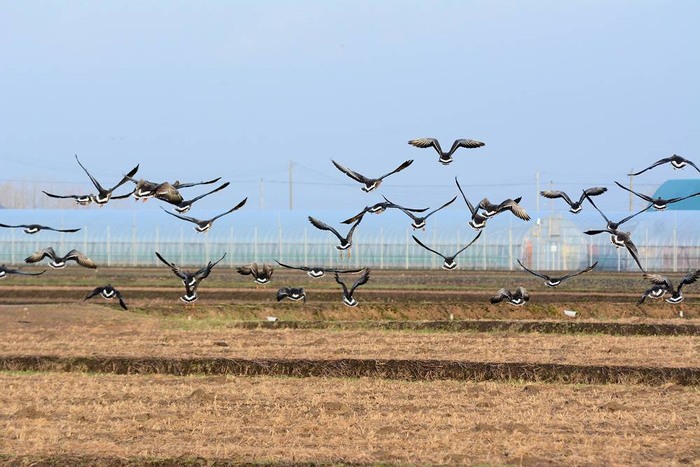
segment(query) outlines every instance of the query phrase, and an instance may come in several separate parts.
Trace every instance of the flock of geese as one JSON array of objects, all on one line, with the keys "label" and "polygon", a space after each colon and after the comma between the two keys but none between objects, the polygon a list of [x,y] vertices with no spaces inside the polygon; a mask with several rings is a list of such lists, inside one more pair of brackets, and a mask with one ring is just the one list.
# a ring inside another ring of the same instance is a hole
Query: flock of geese
[{"label": "flock of geese", "polygon": [[[209,219],[200,219],[185,215],[196,201],[227,188],[229,181],[212,190],[187,200],[181,194],[180,189],[217,183],[221,178],[201,182],[183,183],[179,181],[158,183],[135,178],[139,165],[131,170],[117,183],[107,189],[87,171],[76,155],[77,162],[95,187],[96,193],[63,195],[44,192],[48,197],[74,200],[79,205],[97,204],[101,206],[113,200],[132,197],[145,202],[150,198],[156,198],[172,206],[174,213],[161,207],[166,213],[179,219],[194,224],[194,230],[200,233],[209,231],[217,219],[232,213],[243,207],[247,201],[246,197],[230,209]],[[567,203],[572,214],[580,213],[587,201],[598,211],[606,222],[605,228],[584,231],[588,235],[609,234],[613,246],[626,249],[651,285],[643,294],[638,303],[643,303],[647,298],[658,299],[668,295],[667,302],[676,304],[683,300],[682,287],[700,279],[700,269],[689,272],[675,286],[666,276],[646,272],[638,259],[638,252],[629,232],[619,230],[621,226],[636,216],[650,209],[662,210],[671,204],[700,194],[700,192],[669,199],[655,198],[632,190],[615,181],[619,187],[650,203],[645,208],[616,222],[610,220],[592,199],[608,192],[606,187],[585,188],[577,199],[562,191],[554,190],[541,191],[539,195],[551,199],[561,199]],[[481,236],[488,220],[497,215],[508,212],[525,222],[531,218],[520,204],[521,196],[494,204],[485,197],[476,205],[471,204],[455,176],[455,184],[468,210],[468,223],[477,233],[472,240],[452,254],[441,252],[427,245],[414,235],[413,240],[421,247],[443,259],[442,269],[451,270],[457,267],[456,257],[476,242]],[[414,229],[424,230],[429,217],[455,202],[459,194],[435,209],[405,207],[382,196],[384,201],[365,207],[356,215],[340,223],[351,226],[343,236],[335,227],[308,215],[309,222],[317,229],[330,232],[338,239],[337,248],[341,256],[346,252],[349,258],[353,239],[353,234],[367,213],[380,214],[388,209],[399,209],[409,218]],[[313,279],[319,279],[327,273],[333,274],[342,291],[343,304],[352,307],[359,305],[353,293],[370,279],[370,268],[348,269],[288,265],[275,260],[280,267],[304,272]],[[189,272],[169,261],[156,251],[154,255],[182,281],[186,292],[179,298],[189,305],[198,299],[198,286],[226,255],[194,272]],[[54,269],[64,268],[71,261],[83,267],[96,269],[97,265],[81,251],[73,249],[61,256],[50,246],[33,253],[25,259],[25,263],[37,263],[48,257],[48,266]],[[456,151],[461,148],[472,149],[483,147],[485,143],[471,139],[456,139],[448,152],[443,151],[436,138],[421,138],[408,141],[410,145],[419,148],[432,148],[439,154],[439,162],[444,165],[450,164]],[[367,193],[375,191],[386,178],[407,169],[414,162],[411,158],[380,177],[365,176],[332,160],[333,165],[341,172],[362,185],[361,190]],[[580,271],[558,276],[532,270],[518,260],[519,266],[526,272],[543,280],[547,287],[557,287],[566,280],[593,270],[598,261]],[[273,265],[265,263],[259,266],[256,262],[236,268],[238,273],[251,276],[256,284],[270,283],[274,270]],[[522,306],[529,301],[528,290],[518,285],[513,291],[502,288],[490,299],[491,303],[505,302],[515,306]],[[661,165],[670,164],[675,170],[690,166],[700,173],[699,168],[691,161],[675,154],[655,162],[643,170],[629,175],[636,176]],[[121,292],[108,283],[95,288],[85,296],[85,300],[98,296],[108,299],[116,298],[123,309],[128,309]],[[60,229],[38,224],[9,225],[0,223],[1,228],[21,228],[26,234],[35,234],[43,230],[73,233],[81,229]],[[285,299],[306,301],[306,291],[301,287],[284,286],[277,290],[277,302]],[[47,271],[28,272],[1,265],[0,279],[12,274],[23,275],[41,275]],[[128,182],[133,184],[132,190],[119,195],[113,193]],[[354,281],[346,283],[342,278],[349,274],[358,276]]]}]

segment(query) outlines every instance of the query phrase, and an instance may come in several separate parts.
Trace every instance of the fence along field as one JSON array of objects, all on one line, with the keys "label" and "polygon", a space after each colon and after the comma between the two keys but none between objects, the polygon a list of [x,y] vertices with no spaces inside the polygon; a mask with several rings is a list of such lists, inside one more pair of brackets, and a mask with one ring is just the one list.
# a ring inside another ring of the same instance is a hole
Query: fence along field
[{"label": "fence along field", "polygon": [[[28,218],[39,218],[58,227],[82,227],[81,231],[74,234],[47,232],[32,237],[11,229],[0,229],[0,241],[6,246],[0,253],[0,263],[17,264],[37,249],[52,245],[62,248],[78,248],[103,266],[129,266],[158,265],[153,251],[158,251],[181,264],[199,264],[203,258],[229,253],[223,264],[232,266],[255,261],[261,262],[276,259],[289,263],[322,263],[328,265],[368,266],[374,268],[440,268],[441,260],[417,245],[411,238],[412,233],[438,250],[455,251],[473,239],[475,233],[467,224],[468,217],[461,208],[447,208],[442,215],[431,217],[426,231],[414,231],[403,214],[388,211],[380,215],[368,215],[356,232],[351,258],[341,259],[334,247],[333,238],[309,225],[305,211],[239,211],[233,216],[219,219],[215,229],[205,235],[195,233],[191,227],[164,218],[164,213],[150,209],[22,210],[3,209],[4,223],[26,223]],[[543,212],[532,213],[532,222],[498,216],[490,221],[489,228],[475,244],[458,257],[459,268],[478,270],[518,270],[517,258],[538,270],[576,270],[598,261],[598,270],[634,271],[638,268],[627,254],[611,245],[607,235],[585,236],[583,230],[603,227],[604,223],[596,212],[583,212],[575,216]],[[629,222],[642,265],[648,270],[680,272],[695,268],[700,261],[700,236],[693,227],[694,213],[687,211],[646,212]],[[327,211],[318,216],[332,223],[356,213],[340,211]]]}]

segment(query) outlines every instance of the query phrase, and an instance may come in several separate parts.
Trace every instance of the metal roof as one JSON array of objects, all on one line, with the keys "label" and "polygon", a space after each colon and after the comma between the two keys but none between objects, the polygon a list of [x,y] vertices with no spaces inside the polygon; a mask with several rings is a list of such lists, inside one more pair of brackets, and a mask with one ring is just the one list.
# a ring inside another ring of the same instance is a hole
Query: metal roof
[{"label": "metal roof", "polygon": [[[655,198],[659,197],[665,199],[687,196],[694,193],[700,193],[700,179],[673,179],[665,182],[657,189],[653,196]],[[697,196],[675,203],[668,204],[667,210],[700,210],[700,196]]]}]

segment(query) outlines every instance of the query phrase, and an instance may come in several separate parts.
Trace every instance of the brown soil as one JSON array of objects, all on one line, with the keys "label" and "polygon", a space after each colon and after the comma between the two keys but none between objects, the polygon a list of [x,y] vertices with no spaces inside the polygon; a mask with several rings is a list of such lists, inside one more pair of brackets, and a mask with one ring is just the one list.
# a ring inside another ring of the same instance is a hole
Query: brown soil
[{"label": "brown soil", "polygon": [[118,376],[108,375],[54,374],[0,374],[0,445],[7,456],[107,456],[147,460],[155,458],[181,459],[225,459],[238,462],[286,462],[425,463],[541,465],[677,465],[700,463],[700,405],[692,403],[700,395],[697,388],[668,385],[664,387],[480,383],[447,381],[409,382],[368,379],[229,377]]},{"label": "brown soil", "polygon": [[219,357],[252,359],[271,358],[324,359],[334,358],[462,360],[476,362],[500,362],[677,367],[700,367],[700,338],[693,336],[635,336],[528,334],[509,332],[479,333],[425,332],[402,332],[375,330],[315,330],[297,329],[265,330],[230,329],[223,326],[208,327],[206,322],[183,319],[176,320],[113,310],[103,305],[85,304],[79,308],[48,306],[0,307],[0,355],[113,356],[140,357]]}]

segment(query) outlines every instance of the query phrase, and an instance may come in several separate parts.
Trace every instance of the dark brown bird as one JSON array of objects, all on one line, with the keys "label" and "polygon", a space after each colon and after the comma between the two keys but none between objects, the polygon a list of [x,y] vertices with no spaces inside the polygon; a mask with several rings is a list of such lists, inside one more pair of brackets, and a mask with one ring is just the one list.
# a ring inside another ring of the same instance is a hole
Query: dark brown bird
[{"label": "dark brown bird", "polygon": [[24,260],[28,263],[36,263],[47,257],[51,260],[48,264],[51,267],[55,269],[61,269],[65,267],[68,261],[74,261],[81,266],[92,269],[96,269],[97,265],[92,260],[82,253],[75,249],[70,250],[65,256],[58,256],[52,247],[49,247],[39,250]]},{"label": "dark brown bird", "polygon": [[237,272],[242,275],[252,275],[256,283],[260,284],[264,284],[269,283],[273,274],[274,270],[273,266],[268,264],[263,264],[262,268],[258,268],[258,264],[254,262],[248,265],[242,266],[237,268]]},{"label": "dark brown bird", "polygon": [[514,200],[512,199],[507,199],[499,204],[494,204],[489,201],[488,198],[483,198],[477,206],[484,211],[482,214],[488,218],[495,216],[495,215],[505,211],[510,211],[517,217],[526,221],[530,220],[530,217],[523,207],[519,205],[521,198],[519,197]]}]

